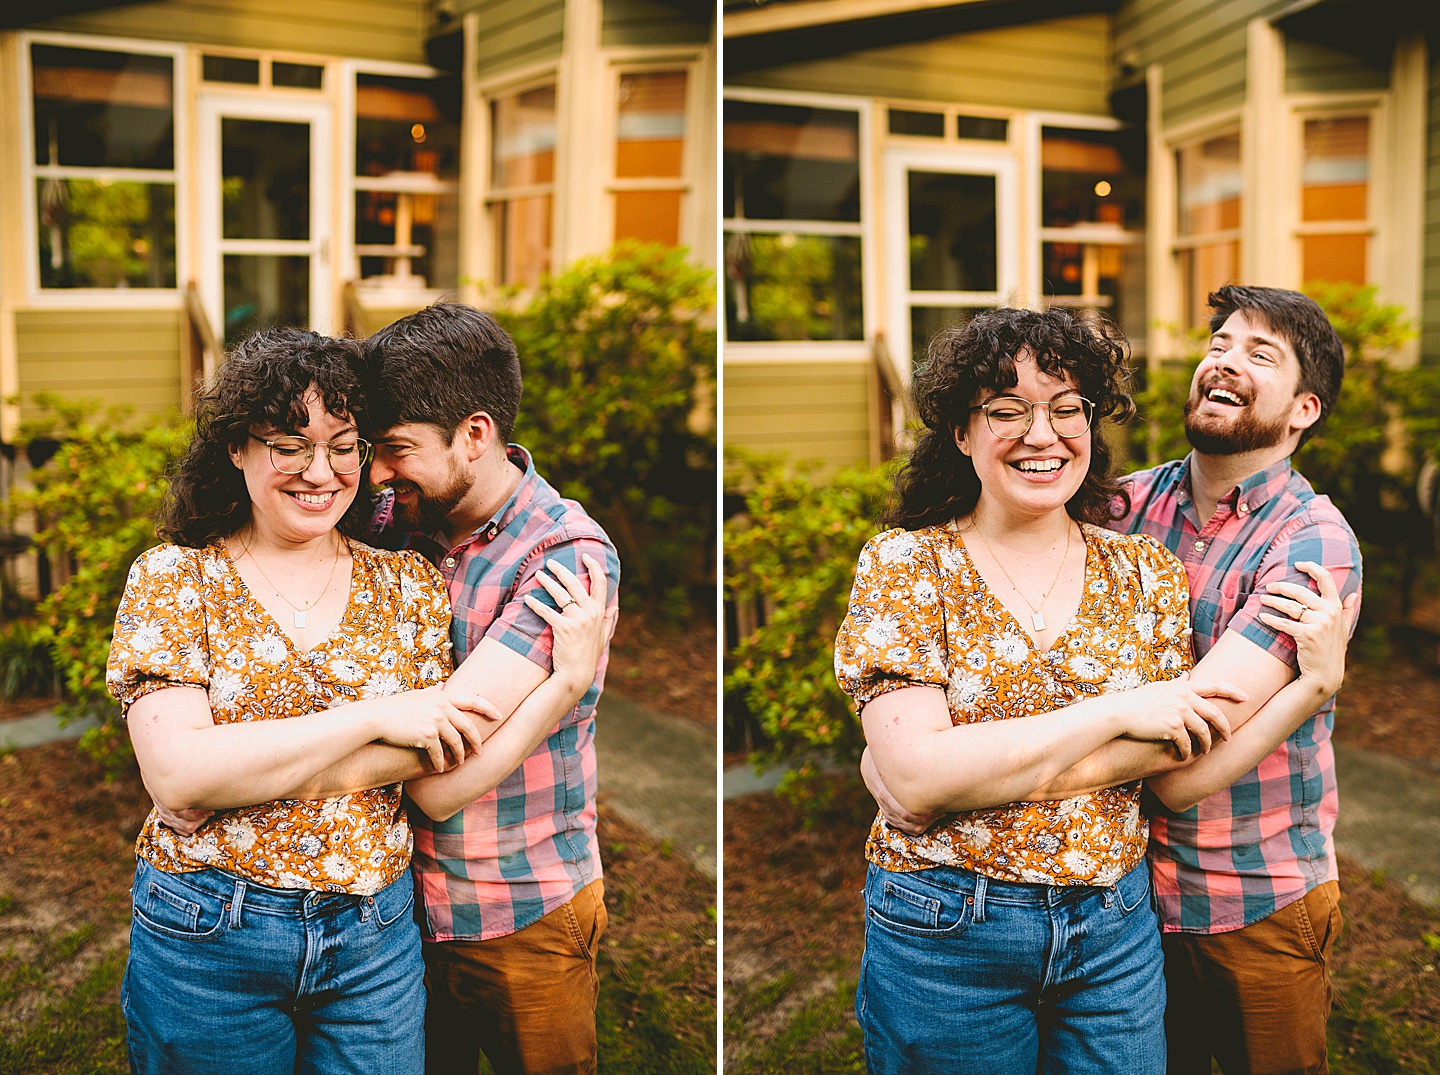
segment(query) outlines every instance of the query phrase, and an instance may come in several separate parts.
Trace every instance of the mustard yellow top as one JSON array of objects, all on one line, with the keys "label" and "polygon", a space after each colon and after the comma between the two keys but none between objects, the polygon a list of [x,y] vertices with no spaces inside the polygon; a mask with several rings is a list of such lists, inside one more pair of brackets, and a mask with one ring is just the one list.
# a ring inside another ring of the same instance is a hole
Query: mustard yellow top
[{"label": "mustard yellow top", "polygon": [[[140,698],[163,687],[190,686],[207,690],[214,723],[280,719],[441,683],[450,672],[450,606],[442,578],[434,567],[414,552],[386,552],[351,543],[354,562],[347,606],[336,630],[317,647],[302,653],[253,597],[220,543],[201,550],[166,544],[147,551],[132,566],[118,611],[107,667],[107,687],[126,712]],[[401,876],[408,868],[412,840],[397,784],[315,801],[279,800],[219,812],[189,838],[162,825],[152,810],[137,839],[137,854],[163,872],[180,873],[215,867],[270,887],[372,894]]]},{"label": "mustard yellow top", "polygon": [[[1122,535],[1084,524],[1087,549],[1082,600],[1075,615],[1049,650],[1040,653],[1010,612],[991,594],[953,526],[887,531],[871,539],[861,554],[847,615],[836,638],[835,668],[840,686],[861,706],[889,691],[908,686],[930,686],[945,690],[952,722],[957,725],[1051,712],[1082,698],[1132,689],[1150,681],[1175,677],[1191,667],[1187,579],[1181,563],[1150,536]],[[867,860],[891,871],[913,871],[942,865],[960,867],[1000,880],[1057,885],[1111,885],[1144,858],[1148,832],[1139,808],[1139,781],[1060,801],[1028,802],[949,815],[918,838],[892,829],[878,815],[866,845]]]}]

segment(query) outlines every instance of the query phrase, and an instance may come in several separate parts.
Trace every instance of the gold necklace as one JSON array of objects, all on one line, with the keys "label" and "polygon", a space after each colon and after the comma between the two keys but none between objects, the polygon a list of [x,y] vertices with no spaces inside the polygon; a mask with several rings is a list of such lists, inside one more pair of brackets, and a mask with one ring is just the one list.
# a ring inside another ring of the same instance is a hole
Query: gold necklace
[{"label": "gold necklace", "polygon": [[1018,594],[1031,610],[1033,627],[1036,632],[1042,632],[1046,629],[1042,611],[1043,607],[1056,584],[1068,558],[1068,551],[1070,547],[1073,524],[1067,522],[1065,550],[1055,576],[1050,585],[1042,594],[1039,607],[1032,603],[1009,575],[1001,561],[988,544],[976,520],[972,519],[972,526],[985,549],[1010,584],[1014,592]]},{"label": "gold necklace", "polygon": [[[307,628],[307,612],[318,604],[328,593],[338,564],[339,548],[337,548],[325,586],[318,597],[309,604],[302,607],[291,601],[267,575],[251,551],[248,543],[242,540],[242,558],[248,555],[256,568],[275,593],[293,609],[294,626],[296,630]],[[348,548],[348,540],[342,539]]]}]

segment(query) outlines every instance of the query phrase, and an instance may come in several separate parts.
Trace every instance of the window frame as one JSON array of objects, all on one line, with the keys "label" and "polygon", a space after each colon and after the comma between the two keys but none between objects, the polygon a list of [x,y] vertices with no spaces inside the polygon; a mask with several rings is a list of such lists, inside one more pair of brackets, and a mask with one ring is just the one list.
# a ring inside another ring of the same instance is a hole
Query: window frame
[{"label": "window frame", "polygon": [[[340,129],[345,132],[339,144],[339,165],[343,179],[338,218],[337,281],[361,287],[365,281],[360,274],[360,257],[357,252],[355,206],[356,194],[360,189],[442,195],[454,192],[458,202],[463,202],[463,177],[468,164],[464,142],[466,134],[464,87],[460,89],[462,112],[458,127],[461,139],[457,159],[457,178],[453,180],[387,182],[384,177],[362,177],[356,175],[357,82],[360,75],[430,79],[444,77],[450,73],[428,65],[375,60],[347,59],[336,65],[340,97],[337,113]],[[457,259],[457,282],[454,288],[438,288],[432,280],[420,292],[447,292],[458,289],[465,274],[463,248]],[[465,206],[457,204],[461,245],[463,247]]]},{"label": "window frame", "polygon": [[[1161,141],[1165,158],[1153,181],[1164,182],[1163,219],[1148,220],[1149,231],[1160,246],[1165,275],[1165,289],[1158,302],[1153,290],[1150,300],[1150,321],[1174,326],[1167,330],[1175,339],[1168,340],[1164,351],[1151,347],[1152,358],[1167,359],[1178,344],[1184,350],[1181,340],[1198,325],[1184,325],[1183,317],[1187,300],[1180,263],[1183,253],[1231,242],[1238,244],[1237,272],[1243,274],[1245,248],[1254,238],[1247,233],[1248,214],[1254,211],[1245,207],[1257,196],[1246,184],[1246,135],[1244,118],[1237,110],[1196,124],[1165,133]],[[1239,222],[1236,227],[1186,236],[1180,235],[1181,185],[1178,155],[1185,150],[1232,134],[1239,142],[1240,207]],[[1159,203],[1152,196],[1151,207]]]},{"label": "window frame", "polygon": [[[467,157],[462,147],[462,158],[467,166],[475,168],[475,209],[480,219],[479,237],[480,245],[476,259],[481,269],[479,277],[486,289],[498,289],[514,285],[526,290],[531,286],[517,282],[505,283],[500,280],[497,253],[497,231],[492,210],[498,203],[524,198],[550,196],[550,272],[555,271],[556,229],[556,210],[561,188],[560,179],[561,104],[560,69],[551,63],[521,76],[475,85],[473,95],[466,94],[466,106],[474,105],[477,115],[474,121],[480,136],[476,139],[477,153],[472,157]],[[491,119],[493,103],[499,99],[517,95],[547,86],[553,87],[556,98],[556,142],[555,159],[550,183],[520,187],[497,187],[492,184],[492,168],[495,136]]]},{"label": "window frame", "polygon": [[[883,319],[879,289],[882,253],[877,248],[877,233],[883,208],[878,196],[875,147],[880,143],[875,118],[885,112],[875,98],[817,93],[757,90],[746,87],[722,87],[717,116],[717,135],[720,142],[716,173],[723,176],[724,105],[729,100],[857,112],[858,124],[858,161],[860,177],[860,220],[856,222],[750,220],[722,217],[719,222],[719,260],[724,261],[724,234],[730,231],[761,232],[785,231],[813,235],[857,235],[861,242],[861,279],[862,339],[850,340],[728,341],[723,307],[717,321],[727,361],[818,361],[871,360],[878,327]],[[717,189],[717,211],[722,200],[721,192]],[[776,224],[793,225],[782,229]]]},{"label": "window frame", "polygon": [[[189,141],[192,113],[187,44],[83,34],[23,31],[17,34],[22,188],[25,298],[29,307],[47,309],[176,309],[183,304],[183,291],[192,274],[189,226],[194,195],[184,167],[191,151]],[[35,164],[34,93],[31,46],[36,44],[130,54],[164,56],[172,59],[173,161],[171,169],[127,169]],[[176,286],[172,288],[46,288],[41,285],[38,260],[39,236],[37,181],[48,176],[56,178],[106,178],[128,181],[172,184],[175,192],[175,232]]]}]

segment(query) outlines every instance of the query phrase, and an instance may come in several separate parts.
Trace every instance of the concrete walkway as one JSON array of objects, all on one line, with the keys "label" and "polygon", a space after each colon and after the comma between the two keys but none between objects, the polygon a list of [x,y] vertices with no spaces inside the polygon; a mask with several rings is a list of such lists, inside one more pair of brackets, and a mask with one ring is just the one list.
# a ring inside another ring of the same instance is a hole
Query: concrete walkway
[{"label": "concrete walkway", "polygon": [[[1440,771],[1434,766],[1336,745],[1336,767],[1340,804],[1335,836],[1338,854],[1369,871],[1384,871],[1386,879],[1400,886],[1414,901],[1440,910]],[[785,772],[783,768],[768,769],[757,775],[751,765],[727,767],[723,776],[723,798],[773,790]]]},{"label": "concrete walkway", "polygon": [[[605,692],[598,710],[596,739],[600,798],[608,807],[659,840],[668,840],[675,851],[685,855],[712,881],[717,875],[717,754],[714,728],[656,712],[622,696]],[[94,721],[74,721],[62,727],[51,710],[0,723],[0,751],[24,748],[59,739],[77,739]]]}]

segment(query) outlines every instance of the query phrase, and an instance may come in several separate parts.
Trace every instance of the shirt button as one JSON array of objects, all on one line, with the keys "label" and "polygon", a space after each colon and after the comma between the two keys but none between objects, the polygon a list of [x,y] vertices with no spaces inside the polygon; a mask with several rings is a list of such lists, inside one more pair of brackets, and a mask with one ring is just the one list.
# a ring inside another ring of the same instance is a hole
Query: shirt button
[{"label": "shirt button", "polygon": [[448,568],[452,568],[456,565],[456,561],[454,557],[447,557],[444,562],[444,565]]},{"label": "shirt button", "polygon": [[1248,514],[1249,508],[1248,504],[1242,501],[1238,506],[1238,513],[1242,515]]},{"label": "shirt button", "polygon": [[1206,547],[1206,542],[1202,540],[1197,540],[1193,546],[1195,552],[1203,552]]}]

